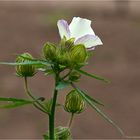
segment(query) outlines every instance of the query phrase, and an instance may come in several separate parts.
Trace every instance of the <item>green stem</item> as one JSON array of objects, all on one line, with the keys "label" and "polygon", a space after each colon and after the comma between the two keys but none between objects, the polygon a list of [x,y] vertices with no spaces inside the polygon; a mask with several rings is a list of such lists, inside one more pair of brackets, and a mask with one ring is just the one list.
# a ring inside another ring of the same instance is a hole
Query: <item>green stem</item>
[{"label": "green stem", "polygon": [[74,113],[72,113],[68,124],[68,127],[71,128],[73,119],[74,117]]},{"label": "green stem", "polygon": [[[51,110],[51,114],[49,116],[49,136],[50,140],[54,140],[55,136],[55,131],[54,133],[55,126],[55,122],[54,124],[55,118],[55,110],[56,106],[57,96],[58,90],[54,89],[53,100]],[[59,79],[59,74],[57,75],[56,73],[55,82],[55,88],[56,86],[56,85]]]},{"label": "green stem", "polygon": [[25,90],[28,96],[30,97],[35,101],[34,106],[41,111],[47,114],[48,114],[46,108],[39,102],[37,98],[32,95],[30,91],[28,86],[27,77],[24,77],[25,86]]},{"label": "green stem", "polygon": [[64,80],[67,76],[69,76],[72,71],[72,69],[70,69],[68,73],[60,79]]}]

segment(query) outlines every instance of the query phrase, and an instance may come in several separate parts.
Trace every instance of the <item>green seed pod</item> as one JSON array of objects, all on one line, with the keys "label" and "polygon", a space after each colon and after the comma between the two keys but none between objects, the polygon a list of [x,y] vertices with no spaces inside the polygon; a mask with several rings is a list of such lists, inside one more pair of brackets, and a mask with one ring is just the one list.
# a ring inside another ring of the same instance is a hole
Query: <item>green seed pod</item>
[{"label": "green seed pod", "polygon": [[[35,66],[33,65],[17,65],[16,68],[16,72],[18,76],[25,77],[31,77],[36,73],[35,70]],[[23,53],[23,54],[17,57],[16,62],[18,63],[25,62],[29,62],[32,60],[28,60],[34,58],[28,53]],[[25,59],[28,58],[30,59]]]},{"label": "green seed pod", "polygon": [[71,140],[71,133],[69,128],[68,127],[64,127],[60,126],[56,128],[55,129],[55,135],[57,136],[58,140]]},{"label": "green seed pod", "polygon": [[44,46],[43,49],[43,56],[47,59],[51,60],[55,60],[56,58],[56,46],[54,44],[50,43],[47,42]]},{"label": "green seed pod", "polygon": [[73,46],[70,50],[71,60],[72,61],[77,64],[80,63],[84,63],[86,60],[87,56],[87,52],[85,46],[81,44]]},{"label": "green seed pod", "polygon": [[81,76],[78,72],[74,71],[70,73],[69,78],[70,81],[77,82]]},{"label": "green seed pod", "polygon": [[79,95],[80,94],[76,92],[78,91],[73,90],[69,93],[68,94],[66,97],[65,104],[65,110],[70,113],[74,113],[78,114],[84,111],[85,105],[84,99]]}]

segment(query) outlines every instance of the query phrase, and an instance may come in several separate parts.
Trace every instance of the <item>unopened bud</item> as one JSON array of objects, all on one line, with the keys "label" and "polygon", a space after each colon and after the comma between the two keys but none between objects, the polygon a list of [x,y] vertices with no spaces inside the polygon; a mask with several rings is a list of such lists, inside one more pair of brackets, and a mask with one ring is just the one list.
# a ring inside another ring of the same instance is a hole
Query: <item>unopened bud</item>
[{"label": "unopened bud", "polygon": [[44,46],[43,50],[43,54],[46,59],[54,60],[56,57],[56,46],[54,44],[50,43],[47,42]]},{"label": "unopened bud", "polygon": [[[35,66],[30,64],[28,65],[17,65],[16,68],[16,72],[18,76],[25,77],[32,77],[35,73]],[[29,53],[25,53],[17,57],[16,62],[19,63],[25,62],[29,62],[32,60],[29,60],[33,58]]]},{"label": "unopened bud", "polygon": [[74,82],[78,81],[81,76],[78,72],[74,71],[72,72],[71,72],[69,76],[69,80]]},{"label": "unopened bud", "polygon": [[56,128],[55,129],[55,134],[59,140],[70,140],[71,138],[71,133],[69,128],[68,127],[64,127],[60,126]]},{"label": "unopened bud", "polygon": [[72,47],[74,44],[75,38],[71,38],[65,42],[65,47],[68,48]]},{"label": "unopened bud", "polygon": [[70,113],[74,113],[78,114],[84,111],[85,105],[84,99],[80,96],[78,92],[74,90],[72,90],[66,97],[65,106],[65,110]]},{"label": "unopened bud", "polygon": [[71,57],[71,61],[72,61],[77,64],[80,63],[84,63],[86,60],[87,56],[87,52],[85,46],[81,44],[73,46],[70,50]]},{"label": "unopened bud", "polygon": [[[69,52],[65,51],[66,52],[62,52],[59,56],[59,63],[62,65],[66,66],[70,66],[71,62],[71,60]],[[58,56],[58,55],[57,54],[57,56]]]}]

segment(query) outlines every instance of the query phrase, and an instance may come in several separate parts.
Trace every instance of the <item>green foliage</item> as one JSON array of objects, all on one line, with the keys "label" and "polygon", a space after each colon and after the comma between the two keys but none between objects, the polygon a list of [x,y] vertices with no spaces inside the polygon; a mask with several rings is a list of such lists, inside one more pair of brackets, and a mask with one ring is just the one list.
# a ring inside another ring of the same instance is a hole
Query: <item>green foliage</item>
[{"label": "green foliage", "polygon": [[96,112],[100,115],[108,122],[118,130],[123,137],[124,135],[124,133],[121,128],[117,125],[106,115],[96,106],[96,102],[95,104],[92,99],[90,98],[92,97],[87,96],[85,92],[81,90],[74,85],[72,83],[72,86],[84,99]]},{"label": "green foliage", "polygon": [[3,103],[4,101],[4,104],[2,104],[1,103],[0,108],[12,108],[19,107],[25,105],[32,104],[35,102],[33,101],[23,99],[11,98],[2,98],[1,96],[0,101],[1,102]]},{"label": "green foliage", "polygon": [[1,65],[7,65],[16,66],[20,66],[33,65],[41,65],[43,63],[35,61],[30,61],[32,62],[0,62]]},{"label": "green foliage", "polygon": [[83,93],[85,97],[86,97],[95,104],[103,106],[105,105],[99,101],[100,100],[95,99],[92,97],[84,93]]},{"label": "green foliage", "polygon": [[106,79],[102,77],[98,76],[94,74],[91,74],[87,72],[80,69],[77,69],[75,70],[81,74],[91,77],[104,82],[106,83],[110,83],[111,82]]},{"label": "green foliage", "polygon": [[26,56],[20,55],[19,56],[27,60],[30,60],[32,62],[37,62],[35,63],[36,67],[38,66],[39,68],[39,65],[50,66],[52,66],[54,64],[50,62],[49,61],[40,59],[30,58]]}]

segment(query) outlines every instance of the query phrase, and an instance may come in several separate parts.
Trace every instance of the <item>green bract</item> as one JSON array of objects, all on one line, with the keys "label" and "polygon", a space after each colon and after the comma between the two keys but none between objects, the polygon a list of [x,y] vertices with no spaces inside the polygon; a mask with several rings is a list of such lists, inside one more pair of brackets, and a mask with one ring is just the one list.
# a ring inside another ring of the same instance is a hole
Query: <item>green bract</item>
[{"label": "green bract", "polygon": [[67,112],[71,113],[75,114],[74,113],[78,114],[84,111],[85,105],[85,103],[83,97],[79,95],[77,91],[76,90],[72,90],[66,97],[65,105],[65,109]]},{"label": "green bract", "polygon": [[[36,73],[35,70],[35,66],[33,65],[17,65],[16,68],[16,72],[18,76],[25,77],[31,77]],[[28,60],[33,58],[32,55],[31,55],[28,53],[24,53],[20,55],[19,55],[16,60],[16,63],[29,62],[30,62],[30,60]],[[26,59],[27,57],[29,59]],[[24,58],[25,56],[26,58]]]}]

